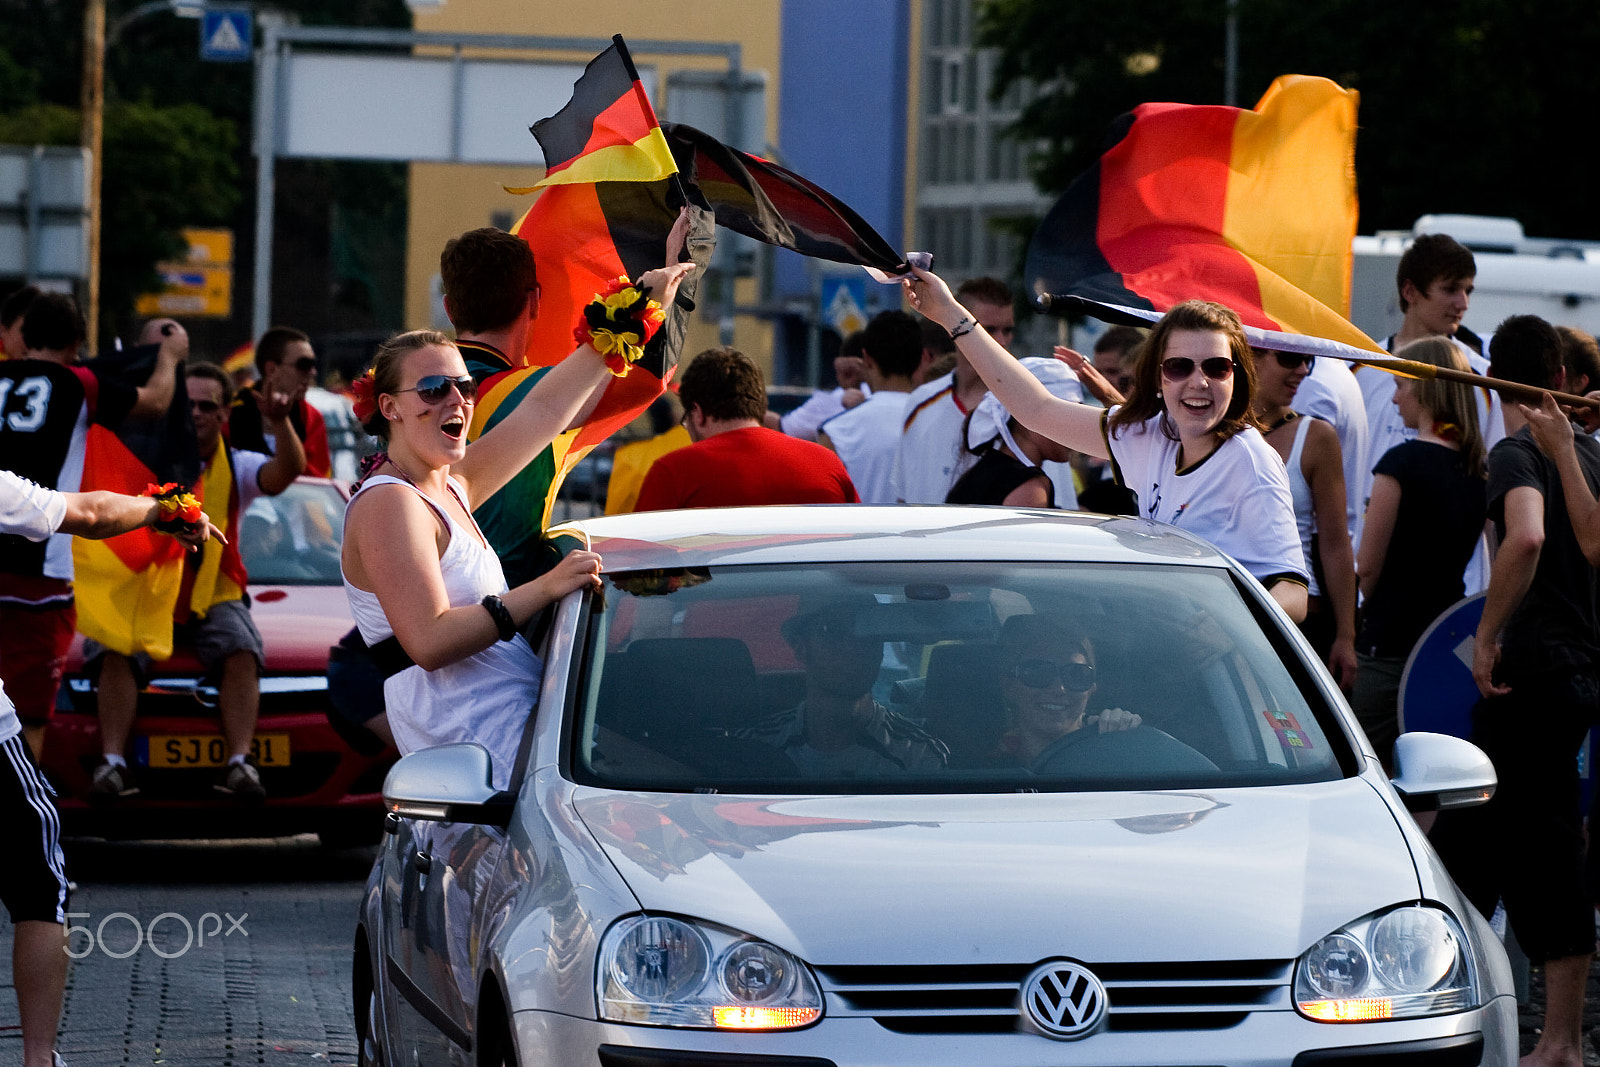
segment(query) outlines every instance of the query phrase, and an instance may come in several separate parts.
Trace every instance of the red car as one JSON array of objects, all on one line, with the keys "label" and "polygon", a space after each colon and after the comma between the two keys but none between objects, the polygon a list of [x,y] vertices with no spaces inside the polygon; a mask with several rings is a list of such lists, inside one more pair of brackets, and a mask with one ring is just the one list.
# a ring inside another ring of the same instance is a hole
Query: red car
[{"label": "red car", "polygon": [[266,648],[259,717],[253,748],[267,797],[263,805],[248,808],[219,795],[212,787],[226,756],[216,710],[215,684],[184,649],[156,665],[143,692],[127,756],[141,792],[100,807],[87,803],[92,775],[101,758],[94,682],[82,674],[81,637],[72,654],[56,712],[46,732],[43,767],[56,786],[67,833],[135,837],[275,835],[315,831],[329,843],[346,844],[376,840],[381,831],[383,779],[396,754],[359,727],[330,723],[327,674],[329,649],[353,626],[338,566],[347,491],[340,482],[302,477],[282,495],[257,499],[240,519],[240,546],[250,578],[251,611]]}]

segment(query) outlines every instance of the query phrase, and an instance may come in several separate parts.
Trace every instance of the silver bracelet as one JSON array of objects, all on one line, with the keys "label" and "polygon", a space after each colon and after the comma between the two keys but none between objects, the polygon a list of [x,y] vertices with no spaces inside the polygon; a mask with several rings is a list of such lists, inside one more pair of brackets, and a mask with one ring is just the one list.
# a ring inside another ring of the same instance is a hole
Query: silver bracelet
[{"label": "silver bracelet", "polygon": [[972,332],[976,328],[977,324],[976,320],[970,316],[964,316],[958,322],[955,327],[949,330],[949,336],[953,340]]}]

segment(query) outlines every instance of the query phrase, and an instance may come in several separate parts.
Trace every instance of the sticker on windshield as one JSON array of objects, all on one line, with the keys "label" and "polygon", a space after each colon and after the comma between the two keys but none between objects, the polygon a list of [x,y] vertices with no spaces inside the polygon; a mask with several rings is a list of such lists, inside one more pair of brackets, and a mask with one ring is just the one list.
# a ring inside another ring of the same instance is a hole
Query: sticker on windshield
[{"label": "sticker on windshield", "polygon": [[1297,719],[1291,714],[1285,711],[1267,710],[1262,713],[1271,728],[1277,731],[1287,730],[1296,731],[1300,730]]}]

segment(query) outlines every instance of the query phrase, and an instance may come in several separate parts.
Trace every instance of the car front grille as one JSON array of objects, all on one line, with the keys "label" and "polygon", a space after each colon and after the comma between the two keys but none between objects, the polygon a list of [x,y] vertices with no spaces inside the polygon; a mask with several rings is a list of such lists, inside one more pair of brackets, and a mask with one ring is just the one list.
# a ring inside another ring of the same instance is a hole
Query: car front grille
[{"label": "car front grille", "polygon": [[[828,999],[829,1016],[868,1017],[894,1033],[963,1034],[1010,1032],[1020,1027],[1018,1001],[1021,985],[1036,964],[1017,965],[905,967],[851,966],[818,968]],[[1251,961],[1140,963],[1086,963],[1107,988],[1109,1007],[1108,1029],[1113,1031],[1222,1030],[1238,1024],[1252,1011],[1289,1009],[1292,961]]]}]

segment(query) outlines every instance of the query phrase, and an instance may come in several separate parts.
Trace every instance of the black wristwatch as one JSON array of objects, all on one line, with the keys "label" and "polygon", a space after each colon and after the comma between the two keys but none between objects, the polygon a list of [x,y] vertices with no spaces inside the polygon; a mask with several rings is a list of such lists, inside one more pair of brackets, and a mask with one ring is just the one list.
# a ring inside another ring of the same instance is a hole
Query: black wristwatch
[{"label": "black wristwatch", "polygon": [[482,599],[481,604],[489,613],[495,624],[501,641],[510,641],[516,636],[517,630],[514,618],[509,610],[498,595],[490,594]]}]

